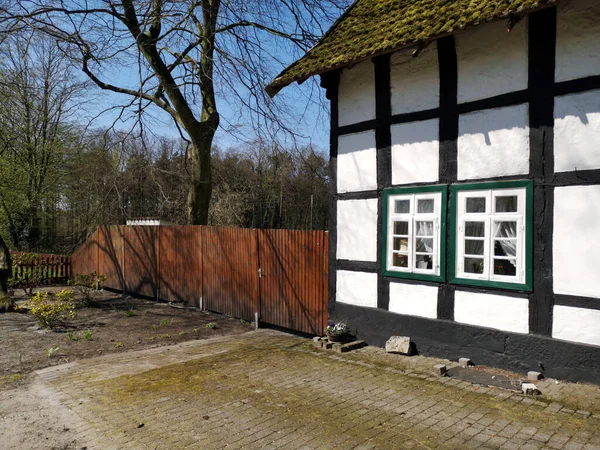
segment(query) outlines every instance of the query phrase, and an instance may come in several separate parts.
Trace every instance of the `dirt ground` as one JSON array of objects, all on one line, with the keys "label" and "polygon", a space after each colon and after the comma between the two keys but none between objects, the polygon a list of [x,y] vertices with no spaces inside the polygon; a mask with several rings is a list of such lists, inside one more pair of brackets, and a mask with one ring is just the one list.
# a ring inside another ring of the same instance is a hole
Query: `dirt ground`
[{"label": "dirt ground", "polygon": [[[107,354],[176,344],[181,342],[246,332],[252,329],[252,324],[218,314],[130,297],[123,298],[119,295],[108,291],[102,291],[95,297],[95,307],[78,307],[76,317],[56,331],[39,328],[34,317],[23,313],[0,313],[0,340],[3,348],[0,354],[0,390],[6,390],[28,383],[32,371],[46,367]],[[61,286],[42,289],[52,292],[57,292],[68,287]],[[25,301],[24,292],[16,292],[18,303]],[[49,356],[49,349],[59,348]]]}]

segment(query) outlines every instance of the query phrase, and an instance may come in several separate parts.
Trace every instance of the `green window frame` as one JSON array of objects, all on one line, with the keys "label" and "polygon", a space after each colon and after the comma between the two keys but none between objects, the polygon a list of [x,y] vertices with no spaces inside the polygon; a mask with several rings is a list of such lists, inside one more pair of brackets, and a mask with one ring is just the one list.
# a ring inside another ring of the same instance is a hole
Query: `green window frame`
[{"label": "green window frame", "polygon": [[450,189],[450,233],[449,274],[451,283],[465,285],[527,291],[532,291],[533,227],[533,182],[529,180],[475,183],[452,185]]},{"label": "green window frame", "polygon": [[[415,280],[444,282],[446,278],[446,227],[447,205],[447,185],[442,185],[429,186],[388,188],[383,191],[383,219],[382,272],[384,276]],[[395,206],[397,201],[403,205],[401,209]]]}]

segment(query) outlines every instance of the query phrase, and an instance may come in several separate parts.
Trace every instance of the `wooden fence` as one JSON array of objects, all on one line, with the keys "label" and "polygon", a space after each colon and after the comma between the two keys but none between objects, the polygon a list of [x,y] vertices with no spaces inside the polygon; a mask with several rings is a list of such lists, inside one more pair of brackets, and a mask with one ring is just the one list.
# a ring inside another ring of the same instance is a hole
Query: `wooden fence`
[{"label": "wooden fence", "polygon": [[43,284],[65,283],[71,276],[71,262],[70,257],[62,255],[30,253],[25,252],[11,251],[11,255],[13,262],[12,278],[16,280],[25,280],[35,278]]},{"label": "wooden fence", "polygon": [[78,274],[96,272],[107,276],[106,287],[171,302],[183,302],[209,310],[252,321],[257,311],[261,322],[313,334],[322,334],[327,318],[328,240],[325,231],[266,230],[206,227],[201,226],[101,226],[72,257],[73,273]]}]

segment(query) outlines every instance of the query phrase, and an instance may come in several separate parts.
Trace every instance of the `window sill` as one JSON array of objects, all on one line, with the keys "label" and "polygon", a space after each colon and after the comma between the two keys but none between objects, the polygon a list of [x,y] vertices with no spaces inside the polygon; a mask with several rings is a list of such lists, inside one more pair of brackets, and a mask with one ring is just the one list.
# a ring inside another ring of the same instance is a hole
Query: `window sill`
[{"label": "window sill", "polygon": [[383,270],[383,276],[404,279],[408,279],[422,281],[428,281],[439,282],[443,283],[445,280],[442,275],[438,275],[418,273],[408,272],[403,272],[387,270]]},{"label": "window sill", "polygon": [[494,281],[473,279],[459,278],[452,278],[450,281],[451,284],[471,286],[477,287],[490,288],[527,292],[532,292],[532,287],[531,282],[521,283],[502,282]]}]

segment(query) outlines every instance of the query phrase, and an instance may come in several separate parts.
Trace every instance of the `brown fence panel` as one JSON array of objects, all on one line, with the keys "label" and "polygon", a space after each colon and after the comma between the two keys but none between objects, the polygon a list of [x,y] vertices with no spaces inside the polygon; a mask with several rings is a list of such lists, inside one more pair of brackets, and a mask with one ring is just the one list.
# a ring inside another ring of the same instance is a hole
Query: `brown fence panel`
[{"label": "brown fence panel", "polygon": [[12,270],[12,277],[16,280],[21,280],[33,278],[38,278],[42,284],[64,283],[67,282],[71,275],[71,258],[63,255],[49,254],[44,254],[16,251],[10,251],[13,259]]},{"label": "brown fence panel", "polygon": [[259,311],[258,257],[257,252],[257,230],[251,229],[243,229],[202,227],[203,267],[204,271],[203,284],[203,292],[204,308],[213,311],[248,320],[254,320],[254,313]]},{"label": "brown fence panel", "polygon": [[158,253],[159,259],[159,298],[171,302],[181,302],[198,307],[202,296],[202,227],[196,226],[161,226],[158,231],[159,235],[159,249]]},{"label": "brown fence panel", "polygon": [[123,236],[123,227],[119,226],[102,226],[98,228],[98,244],[99,248],[98,265],[97,274],[106,276],[105,286],[113,289],[122,290],[124,281],[123,278],[123,261],[124,257]]},{"label": "brown fence panel", "polygon": [[266,323],[312,334],[321,334],[325,325],[327,312],[327,297],[323,295],[326,282],[326,271],[324,267],[326,233],[321,231],[263,230],[259,230],[259,253],[261,274],[260,283],[261,308],[260,319]]},{"label": "brown fence panel", "polygon": [[151,226],[124,226],[124,254],[125,266],[124,275],[126,282],[126,292],[155,298],[157,291],[158,258],[157,243],[157,227]]},{"label": "brown fence panel", "polygon": [[75,253],[71,257],[71,267],[73,275],[89,274],[93,272],[98,272],[98,240],[99,232],[97,228],[93,234],[89,237],[83,245],[77,249]]}]

